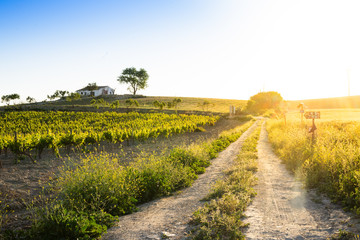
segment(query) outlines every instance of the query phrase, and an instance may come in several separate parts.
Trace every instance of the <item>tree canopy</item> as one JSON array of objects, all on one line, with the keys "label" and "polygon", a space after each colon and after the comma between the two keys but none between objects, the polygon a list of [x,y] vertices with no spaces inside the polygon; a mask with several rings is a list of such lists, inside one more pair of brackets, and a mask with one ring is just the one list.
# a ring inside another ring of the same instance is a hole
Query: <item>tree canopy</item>
[{"label": "tree canopy", "polygon": [[147,88],[147,81],[149,77],[145,69],[142,68],[141,67],[139,71],[135,69],[137,68],[131,67],[133,68],[127,68],[123,70],[122,75],[119,76],[117,80],[118,80],[120,84],[129,84],[128,90],[134,95],[136,95],[137,91],[143,89]]},{"label": "tree canopy", "polygon": [[91,92],[91,95],[94,95],[94,91],[99,89],[99,87],[98,87],[96,82],[92,83],[89,83],[86,88]]},{"label": "tree canopy", "polygon": [[47,95],[47,97],[49,100],[53,100],[57,98],[64,98],[66,94],[69,94],[69,92],[65,90],[56,90],[54,94],[50,95]]},{"label": "tree canopy", "polygon": [[9,105],[9,102],[12,100],[20,99],[20,98],[19,94],[14,93],[14,94],[5,95],[1,97],[1,101],[4,102],[6,102],[7,105]]},{"label": "tree canopy", "polygon": [[280,105],[283,100],[282,96],[277,92],[273,91],[268,91],[270,92],[261,92],[257,94],[250,97],[245,108],[246,111],[257,114],[261,114],[270,109],[279,110]]},{"label": "tree canopy", "polygon": [[26,99],[27,102],[32,103],[36,102],[35,98],[30,97],[29,95]]}]

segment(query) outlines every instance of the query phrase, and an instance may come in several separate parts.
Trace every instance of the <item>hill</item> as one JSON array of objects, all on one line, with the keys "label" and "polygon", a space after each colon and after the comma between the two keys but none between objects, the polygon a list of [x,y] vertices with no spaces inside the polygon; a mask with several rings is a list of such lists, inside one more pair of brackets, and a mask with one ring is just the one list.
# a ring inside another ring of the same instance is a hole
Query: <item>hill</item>
[{"label": "hill", "polygon": [[[154,100],[166,103],[171,102],[176,98],[181,98],[182,101],[179,105],[177,109],[180,112],[198,112],[228,113],[230,104],[231,105],[236,107],[237,111],[247,104],[247,100],[224,99],[208,98],[182,97],[145,96],[139,95],[135,96],[131,95],[108,95],[104,96],[96,97],[97,100],[102,99],[108,104],[118,100],[119,102],[119,107],[114,111],[123,112],[130,110],[126,103],[126,99],[136,99],[140,103],[138,107],[131,106],[133,110],[145,112],[152,111],[156,111],[157,108],[153,105]],[[29,104],[23,104],[9,107],[14,108],[20,108],[23,110],[45,110],[78,111],[106,111],[111,110],[109,105],[100,105],[98,110],[95,105],[90,104],[94,97],[85,97],[71,102],[64,100],[48,101]],[[356,108],[360,108],[360,96],[351,96],[347,97],[327,98],[317,99],[295,100],[287,101],[288,109],[291,110],[297,110],[298,103],[304,103],[307,109],[335,109]],[[165,112],[171,112],[176,110],[173,108],[164,107]],[[0,111],[5,109],[7,107],[4,106],[0,107]]]},{"label": "hill", "polygon": [[[205,98],[183,97],[170,97],[148,96],[140,96],[126,95],[106,95],[93,98],[94,97],[82,97],[81,99],[69,102],[64,99],[28,104],[24,104],[15,106],[11,106],[11,108],[20,108],[23,110],[40,110],[83,111],[106,111],[111,110],[109,105],[115,101],[119,101],[119,107],[113,110],[121,112],[127,111],[129,107],[126,103],[126,99],[135,99],[140,104],[137,107],[131,106],[131,109],[135,109],[138,111],[155,111],[157,108],[153,105],[154,101],[157,101],[166,103],[171,102],[176,98],[180,98],[182,101],[177,108],[178,112],[203,111],[221,113],[228,113],[230,105],[235,106],[235,108],[240,109],[246,104],[247,100],[218,99],[214,98]],[[105,104],[98,104],[98,108],[90,102],[94,99],[98,100],[102,98],[105,102]],[[165,106],[164,111],[175,111],[175,109]],[[0,110],[6,108],[0,106]]]},{"label": "hill", "polygon": [[312,109],[329,109],[350,108],[360,108],[360,96],[350,96],[348,97],[327,98],[319,99],[300,100],[292,101],[288,101],[287,100],[289,109],[292,110],[297,109],[298,104],[300,103],[304,103],[307,108]]}]

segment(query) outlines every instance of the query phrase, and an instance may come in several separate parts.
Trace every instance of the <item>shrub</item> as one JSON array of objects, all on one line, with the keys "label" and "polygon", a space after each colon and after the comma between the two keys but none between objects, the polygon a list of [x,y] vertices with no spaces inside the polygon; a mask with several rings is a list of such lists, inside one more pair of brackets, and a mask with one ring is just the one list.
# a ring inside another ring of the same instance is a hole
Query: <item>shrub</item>
[{"label": "shrub", "polygon": [[145,202],[153,199],[160,196],[164,195],[168,195],[172,192],[185,187],[190,186],[193,180],[197,178],[196,174],[188,167],[179,165],[173,162],[170,158],[164,157],[158,158],[158,160],[155,156],[151,156],[146,159],[141,159],[136,162],[133,166],[136,177],[136,181],[138,185],[139,190],[137,198],[139,202]]},{"label": "shrub", "polygon": [[69,209],[78,209],[95,212],[101,209],[113,215],[119,215],[131,212],[135,209],[136,197],[138,191],[136,179],[136,171],[129,167],[125,168],[120,166],[117,159],[107,155],[99,155],[101,156],[83,158],[80,163],[75,163],[74,166],[70,165],[65,166],[60,172],[58,179],[52,188],[56,189],[64,203],[64,206]]},{"label": "shrub", "polygon": [[169,159],[175,163],[180,164],[185,167],[190,167],[191,171],[192,171],[197,174],[200,174],[205,172],[205,168],[209,166],[210,164],[209,158],[201,157],[197,156],[192,152],[188,150],[178,148],[174,148],[170,154]]},{"label": "shrub", "polygon": [[112,226],[116,218],[109,214],[101,210],[99,211],[90,213],[81,211],[69,210],[60,203],[57,203],[49,208],[44,208],[38,212],[39,221],[37,221],[32,230],[32,232],[27,235],[33,239],[92,239],[100,237],[102,233],[106,231],[108,227]]}]

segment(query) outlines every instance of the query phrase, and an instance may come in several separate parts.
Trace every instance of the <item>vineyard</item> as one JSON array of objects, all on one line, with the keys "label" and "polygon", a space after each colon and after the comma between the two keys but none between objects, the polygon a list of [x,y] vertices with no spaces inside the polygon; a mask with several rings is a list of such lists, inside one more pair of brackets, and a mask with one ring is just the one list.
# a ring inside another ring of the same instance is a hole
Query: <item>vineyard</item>
[{"label": "vineyard", "polygon": [[[172,139],[186,135],[178,133],[193,132],[191,136],[210,132],[220,124],[230,132],[199,140],[196,144],[172,146],[169,152],[153,153],[146,153],[123,166],[121,154],[102,152],[86,154],[77,151],[65,158],[56,159],[54,155],[45,154],[42,159],[35,158],[39,165],[24,161],[11,167],[12,169],[27,168],[25,173],[36,171],[43,176],[38,182],[42,188],[41,193],[34,181],[28,181],[32,186],[32,196],[21,195],[33,214],[26,221],[24,216],[20,217],[29,231],[19,231],[16,227],[18,220],[18,212],[24,208],[13,198],[21,193],[4,185],[0,193],[0,238],[11,239],[90,239],[97,238],[111,226],[118,216],[135,211],[137,205],[165,195],[189,186],[197,179],[197,175],[205,172],[205,168],[210,165],[210,160],[234,141],[251,125],[252,121],[242,125],[243,120],[233,119],[224,119],[217,116],[183,115],[155,113],[142,114],[138,113],[117,113],[113,112],[99,113],[65,112],[8,112],[1,115],[0,129],[2,159],[9,160],[4,153],[9,150],[16,155],[25,155],[31,157],[35,154],[41,155],[42,150],[51,149],[58,153],[60,148],[75,147],[83,147],[107,143],[126,143],[120,147],[126,149],[149,144],[145,139],[158,138],[153,144],[164,141],[168,143],[167,137]],[[9,161],[7,161],[3,172],[10,178]],[[56,164],[56,169],[46,167],[49,161]],[[227,126],[236,123],[240,128],[232,129]],[[39,169],[47,169],[54,173],[45,173]],[[128,140],[132,144],[126,144]],[[130,141],[136,141],[135,145]],[[5,176],[2,181],[6,182]]]},{"label": "vineyard", "polygon": [[59,156],[59,148],[66,147],[77,147],[96,144],[101,142],[120,143],[126,141],[142,141],[151,138],[156,138],[160,136],[168,137],[174,134],[201,130],[200,126],[207,125],[214,125],[219,117],[215,116],[187,115],[170,115],[159,113],[149,113],[145,114],[135,113],[123,113],[107,112],[103,113],[65,112],[14,112],[4,113],[0,115],[0,153],[3,152],[7,153],[8,149],[17,155],[25,155],[30,157],[34,161],[32,155],[35,151],[40,159],[44,149],[51,149]]}]

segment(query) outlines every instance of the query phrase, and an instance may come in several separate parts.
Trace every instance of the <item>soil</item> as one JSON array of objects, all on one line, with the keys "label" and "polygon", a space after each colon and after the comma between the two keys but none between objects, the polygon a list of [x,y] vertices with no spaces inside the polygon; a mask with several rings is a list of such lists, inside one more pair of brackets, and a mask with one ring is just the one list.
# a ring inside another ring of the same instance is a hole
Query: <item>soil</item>
[{"label": "soil", "polygon": [[[62,166],[69,158],[73,161],[85,155],[74,148],[70,151],[62,148],[61,153],[62,158],[56,158],[50,149],[42,154],[42,159],[38,159],[35,165],[28,159],[24,159],[19,161],[15,161],[15,156],[8,152],[7,157],[4,153],[0,154],[0,160],[2,163],[2,168],[0,168],[0,209],[3,209],[4,205],[9,205],[8,209],[15,212],[7,216],[6,220],[3,224],[3,228],[8,229],[23,229],[29,227],[30,222],[25,219],[27,215],[26,206],[30,201],[42,191],[42,187],[46,185],[54,176],[57,171],[58,167]],[[144,142],[125,142],[121,144],[109,144],[103,143],[97,151],[88,153],[94,155],[98,152],[103,151],[118,155],[123,164],[126,164],[145,152],[150,153],[159,153],[180,146],[200,143],[217,137],[223,131],[232,129],[242,124],[237,118],[222,118],[213,126],[205,126],[205,132],[197,132],[174,135],[168,138],[151,139]]]},{"label": "soil", "polygon": [[201,201],[209,192],[210,188],[223,174],[224,170],[230,167],[240,150],[242,143],[256,127],[259,121],[257,121],[235,142],[230,145],[227,149],[220,153],[218,157],[212,160],[211,165],[207,168],[205,173],[199,176],[192,186],[172,196],[163,198],[141,205],[138,212],[120,217],[118,224],[107,231],[109,232],[103,236],[103,239],[109,240],[122,239],[160,239],[164,238],[177,239],[185,239],[188,231],[188,223],[192,213],[205,203]]},{"label": "soil", "polygon": [[320,239],[328,239],[340,229],[356,233],[359,233],[360,228],[357,220],[349,213],[342,211],[341,207],[331,203],[331,201],[325,197],[318,194],[314,191],[307,191],[303,188],[303,184],[294,177],[294,175],[289,173],[279,158],[275,155],[269,142],[267,133],[264,124],[258,144],[258,183],[255,188],[257,195],[254,200],[245,213],[249,217],[244,221],[251,224],[245,233],[248,239]]}]

